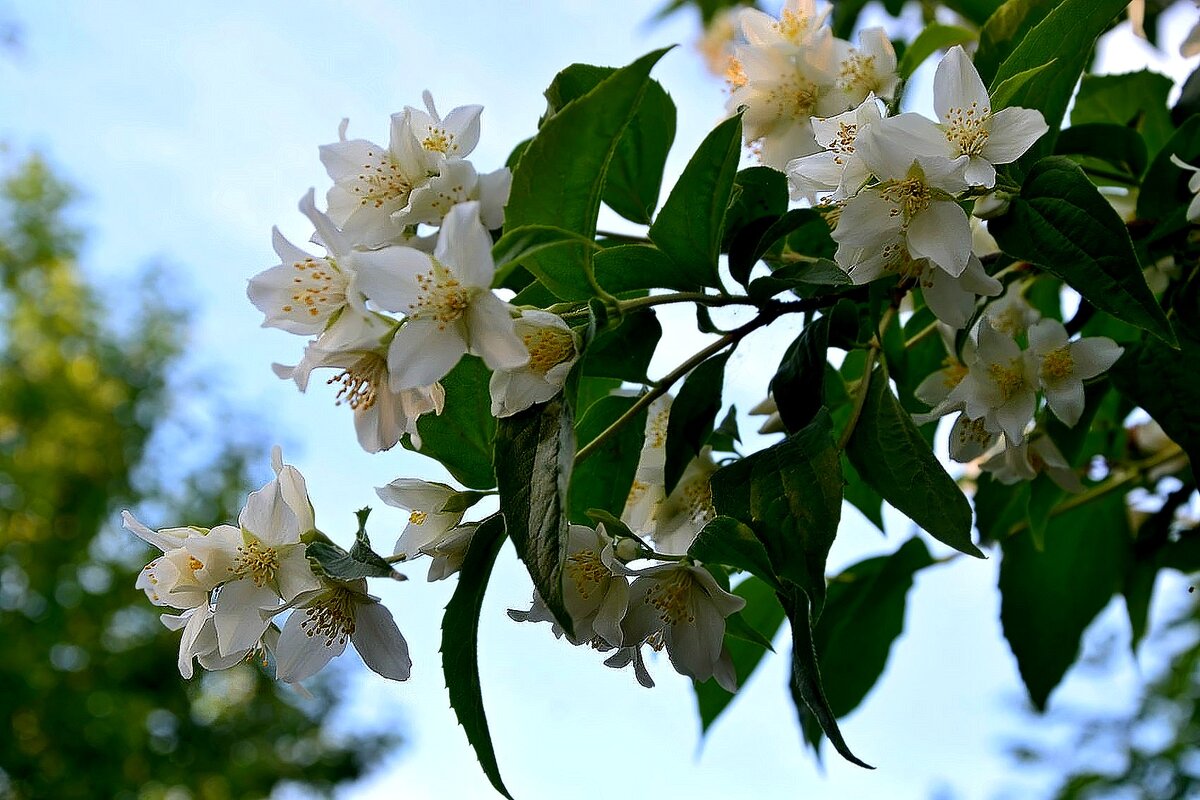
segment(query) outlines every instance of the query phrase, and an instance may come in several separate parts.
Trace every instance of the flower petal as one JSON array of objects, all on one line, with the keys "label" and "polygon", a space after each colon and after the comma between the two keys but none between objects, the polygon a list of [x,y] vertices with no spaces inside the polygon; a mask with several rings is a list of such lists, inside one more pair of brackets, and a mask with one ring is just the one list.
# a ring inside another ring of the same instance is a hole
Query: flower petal
[{"label": "flower petal", "polygon": [[490,289],[496,268],[491,254],[492,240],[480,220],[480,204],[473,201],[457,204],[446,213],[434,253],[436,259],[449,267],[459,281],[465,286]]},{"label": "flower petal", "polygon": [[[529,352],[523,340],[516,334],[510,305],[486,290],[474,298],[466,314],[466,324],[468,331],[470,352],[481,357],[490,369],[514,369],[529,363]],[[425,382],[425,385],[432,383],[434,379]]]},{"label": "flower petal", "polygon": [[991,116],[988,140],[980,155],[992,164],[1006,164],[1015,161],[1049,130],[1042,113],[1038,110],[1018,107],[1010,107],[1000,110]]},{"label": "flower petal", "polygon": [[303,623],[308,617],[306,610],[301,608],[292,611],[283,627],[276,649],[276,661],[277,679],[289,683],[295,683],[305,680],[318,672],[333,658],[341,654],[347,645],[344,638],[331,639],[323,635],[313,635],[304,630]]},{"label": "flower petal", "polygon": [[1072,342],[1070,352],[1074,368],[1074,374],[1081,379],[1090,379],[1107,371],[1120,357],[1125,352],[1123,348],[1107,337],[1088,337]]},{"label": "flower petal", "polygon": [[468,349],[463,325],[457,322],[443,326],[437,320],[410,318],[397,332],[389,348],[388,357],[388,366],[390,374],[389,386],[394,392],[426,386],[441,380],[451,371]]},{"label": "flower petal", "polygon": [[407,644],[389,611],[378,602],[367,602],[358,606],[352,642],[365,664],[376,673],[391,680],[404,681],[410,677],[412,664]]},{"label": "flower petal", "polygon": [[934,201],[928,208],[914,216],[908,228],[908,246],[913,256],[927,258],[933,263],[954,277],[960,276],[966,268],[971,252],[972,239],[969,219],[964,211],[955,203],[947,201]]},{"label": "flower petal", "polygon": [[355,253],[354,260],[357,267],[356,286],[376,306],[388,311],[408,313],[414,309],[421,294],[418,276],[426,276],[434,269],[429,255],[413,248],[403,247],[388,247],[380,250]]},{"label": "flower petal", "polygon": [[956,109],[969,110],[974,105],[979,113],[986,108],[990,108],[990,98],[978,72],[960,45],[954,45],[939,63],[934,76],[934,104],[936,114],[943,123],[949,123],[952,112]]}]

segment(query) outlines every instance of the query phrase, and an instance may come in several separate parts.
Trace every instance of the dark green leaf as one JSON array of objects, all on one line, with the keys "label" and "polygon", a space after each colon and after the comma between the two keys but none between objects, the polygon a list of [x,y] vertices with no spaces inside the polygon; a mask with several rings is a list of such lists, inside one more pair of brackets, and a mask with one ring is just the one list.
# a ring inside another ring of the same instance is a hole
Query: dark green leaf
[{"label": "dark green leaf", "polygon": [[1064,157],[1049,157],[1038,162],[1030,171],[1022,187],[1021,196],[1013,200],[1007,214],[989,222],[989,229],[1005,253],[1035,264],[1062,279],[1097,308],[1152,333],[1167,342],[1175,342],[1170,325],[1146,283],[1123,220],[1077,165]]},{"label": "dark green leaf", "polygon": [[749,624],[740,612],[736,612],[726,618],[726,635],[752,644],[774,652],[771,639]]},{"label": "dark green leaf", "polygon": [[982,26],[1003,2],[1003,0],[945,0],[945,5],[977,25]]},{"label": "dark green leaf", "polygon": [[438,509],[439,513],[461,513],[472,507],[484,498],[492,495],[492,492],[468,491],[461,491],[454,494]]},{"label": "dark green leaf", "polygon": [[652,308],[626,315],[616,327],[598,334],[585,351],[580,368],[582,374],[615,378],[637,383],[646,382],[646,370],[660,340],[662,329]]},{"label": "dark green leaf", "polygon": [[697,288],[697,284],[681,272],[672,260],[663,251],[652,245],[630,244],[610,247],[596,253],[594,260],[594,267],[598,282],[611,293],[618,293],[655,288],[667,288],[685,291]]},{"label": "dark green leaf", "polygon": [[830,225],[820,213],[813,209],[797,209],[788,212],[779,222],[783,225],[787,219],[800,212],[805,212],[802,218],[796,218],[801,224],[787,236],[786,244],[788,251],[812,258],[832,260],[836,254],[837,244],[832,239]]},{"label": "dark green leaf", "polygon": [[853,284],[845,271],[834,262],[826,259],[821,259],[814,262],[802,262],[786,265],[777,269],[769,275],[757,278],[750,283],[747,293],[754,299],[765,300],[787,290],[803,298],[807,298],[830,294]]},{"label": "dark green leaf", "polygon": [[1046,532],[1044,550],[1037,550],[1028,530],[1002,539],[1003,555],[1000,567],[1001,617],[1004,633],[1017,661],[1020,672],[1034,706],[1043,711],[1050,693],[1076,658],[1083,631],[1121,587],[1130,546],[1124,496],[1118,493],[1080,506],[1056,517]]},{"label": "dark green leaf", "polygon": [[[831,581],[825,610],[812,631],[827,700],[833,714],[840,719],[856,709],[878,680],[886,666],[891,646],[903,630],[907,595],[917,572],[935,563],[921,539],[912,538],[891,555],[872,558],[851,566]],[[820,732],[814,721],[806,726],[809,739],[815,744]]]},{"label": "dark green leaf", "polygon": [[447,606],[443,620],[441,648],[443,668],[451,706],[493,787],[505,797],[512,799],[501,778],[486,719],[478,663],[478,626],[483,599],[495,560],[504,539],[504,523],[500,515],[493,515],[480,524],[471,540],[461,568],[455,591]]},{"label": "dark green leaf", "polygon": [[984,556],[971,540],[972,514],[969,502],[938,460],[890,389],[886,369],[880,367],[871,377],[860,418],[847,444],[846,454],[863,480],[887,501],[938,540],[968,555]]},{"label": "dark green leaf", "polygon": [[492,253],[496,266],[496,272],[493,283],[495,287],[507,286],[511,275],[519,268],[536,258],[558,248],[570,247],[574,253],[581,247],[592,251],[601,249],[592,239],[581,234],[548,225],[525,225],[517,228],[509,228],[493,247]]},{"label": "dark green leaf", "polygon": [[[1051,150],[1075,86],[1089,61],[1095,41],[1127,4],[1126,0],[1061,0],[1020,42],[1002,62],[990,84],[993,90],[1017,74],[1054,62],[1053,66],[1038,74],[1005,99],[1005,106],[1017,106],[1041,110],[1050,129],[1029,152],[1024,160],[1028,162]],[[993,99],[993,112],[1002,107]]]},{"label": "dark green leaf", "polygon": [[837,752],[850,762],[868,769],[874,768],[857,758],[850,750],[841,733],[823,688],[819,663],[813,639],[812,620],[809,598],[804,592],[792,591],[779,596],[791,624],[793,639],[793,667],[792,674],[793,694],[799,696]]},{"label": "dark green leaf", "polygon": [[728,351],[709,358],[689,373],[671,405],[668,421],[665,449],[665,488],[668,494],[674,489],[689,462],[697,456],[711,433],[717,416],[722,406],[721,398],[725,366],[730,354]]},{"label": "dark green leaf", "polygon": [[729,265],[732,276],[740,283],[745,284],[752,268],[761,255],[760,246],[766,247],[788,231],[773,231],[787,211],[789,194],[786,177],[780,171],[767,167],[751,167],[736,173],[734,188],[726,216],[721,249],[729,253]]},{"label": "dark green leaf", "polygon": [[829,344],[831,325],[843,330],[856,330],[857,324],[852,306],[839,303],[831,312],[808,324],[786,351],[769,387],[784,425],[791,431],[798,431],[810,423],[825,402],[826,355]]},{"label": "dark green leaf", "polygon": [[923,29],[907,48],[898,65],[897,71],[900,78],[907,80],[912,74],[925,60],[939,51],[948,49],[953,46],[975,41],[976,35],[974,31],[960,26],[932,23]]},{"label": "dark green leaf", "polygon": [[507,530],[519,557],[528,569],[536,590],[567,634],[572,634],[574,626],[562,600],[562,568],[566,555],[568,516],[567,496],[575,450],[574,431],[569,407],[560,397],[499,421],[494,455],[499,481],[500,504]]},{"label": "dark green leaf", "polygon": [[1120,393],[1149,413],[1169,437],[1183,448],[1193,466],[1199,463],[1200,453],[1200,341],[1181,333],[1179,350],[1175,350],[1156,340],[1147,338],[1139,345],[1130,347],[1110,371],[1111,380]]},{"label": "dark green leaf", "polygon": [[718,516],[705,525],[688,550],[688,555],[703,563],[719,564],[749,572],[776,588],[780,588],[765,548],[750,528],[731,517]]},{"label": "dark green leaf", "polygon": [[1193,70],[1184,83],[1175,105],[1171,111],[1172,122],[1177,126],[1183,125],[1188,118],[1200,113],[1200,67]]},{"label": "dark green leaf", "polygon": [[720,286],[717,263],[724,231],[725,220],[741,150],[741,117],[735,116],[721,123],[705,138],[687,165],[649,231],[649,237],[674,263],[678,272],[677,280],[673,287],[686,290]]},{"label": "dark green leaf", "polygon": [[1026,36],[1049,12],[1059,0],[1009,0],[1000,5],[982,27],[979,36],[979,46],[974,56],[974,64],[985,85],[991,83],[1001,63],[1007,58]]},{"label": "dark green leaf", "polygon": [[586,516],[597,526],[603,524],[606,528],[606,532],[612,537],[618,536],[635,539],[641,541],[640,537],[636,536],[621,519],[606,510],[593,508],[587,510]]},{"label": "dark green leaf", "polygon": [[876,491],[866,484],[858,474],[849,460],[844,458],[842,462],[842,467],[845,478],[844,498],[862,513],[864,517],[878,528],[880,532],[884,532],[884,522],[882,512],[883,499]]},{"label": "dark green leaf", "polygon": [[[492,462],[492,450],[497,420],[492,416],[488,386],[491,374],[480,359],[471,357],[461,359],[458,364],[442,381],[446,394],[445,406],[441,415],[425,414],[416,423],[423,442],[419,452],[437,460],[463,485],[476,489],[490,489],[496,485]],[[416,449],[406,437],[403,446]]]},{"label": "dark green leaf", "polygon": [[1082,79],[1071,112],[1072,126],[1094,123],[1107,123],[1128,128],[1138,133],[1143,140],[1149,157],[1153,158],[1172,135],[1174,129],[1167,103],[1173,84],[1171,78],[1146,70],[1116,75],[1085,75]]},{"label": "dark green leaf", "polygon": [[776,575],[796,583],[812,598],[812,607],[819,613],[825,594],[825,564],[840,518],[843,485],[839,455],[832,440],[830,415],[822,412],[805,428],[777,444],[718,470],[711,478],[714,507],[719,514],[732,517],[748,525],[765,547]]},{"label": "dark green leaf", "polygon": [[714,430],[706,442],[715,450],[721,452],[736,452],[735,443],[741,442],[737,421],[737,415],[736,406],[731,405],[722,421]]},{"label": "dark green leaf", "polygon": [[[637,112],[622,136],[607,173],[602,200],[621,216],[640,224],[649,224],[660,191],[666,157],[675,136],[676,108],[659,82],[651,80]],[[573,100],[589,92],[614,72],[613,68],[576,64],[560,72],[546,92],[552,112],[556,112]]]},{"label": "dark green leaf", "polygon": [[1184,213],[1193,195],[1188,189],[1189,177],[1195,173],[1181,169],[1169,160],[1172,153],[1188,164],[1200,165],[1200,116],[1193,116],[1184,123],[1161,150],[1147,171],[1138,197],[1137,218],[1151,220],[1165,220],[1174,216],[1176,228],[1185,228],[1188,224]]},{"label": "dark green leaf", "polygon": [[[605,509],[617,515],[621,514],[632,486],[644,438],[647,411],[643,410],[575,468],[570,490],[570,516],[573,523],[586,524],[590,509]],[[636,403],[636,398],[615,395],[598,400],[583,416],[577,425],[576,438],[581,443],[590,442],[605,430]]]},{"label": "dark green leaf", "polygon": [[1077,155],[1098,159],[1116,167],[1124,172],[1133,180],[1138,180],[1146,168],[1148,162],[1145,142],[1137,131],[1132,128],[1118,125],[1101,123],[1074,124],[1061,133],[1056,143],[1055,153],[1059,155]]},{"label": "dark green leaf", "polygon": [[[786,616],[773,588],[765,582],[751,576],[734,587],[732,592],[748,602],[740,614],[741,618],[769,641],[776,635]],[[714,679],[701,683],[693,683],[703,732],[707,730],[736,696],[723,689]],[[766,652],[766,648],[743,639],[726,635],[725,646],[729,651],[738,681],[739,687],[744,687]]]},{"label": "dark green leaf", "polygon": [[[512,187],[506,210],[506,230],[528,225],[551,225],[592,238],[608,169],[629,123],[636,113],[649,84],[649,71],[666,51],[660,49],[620,69],[546,120],[522,155],[513,172]],[[586,300],[595,294],[591,269],[592,253],[589,247],[563,246],[529,259],[525,266],[559,297],[568,300]]]}]

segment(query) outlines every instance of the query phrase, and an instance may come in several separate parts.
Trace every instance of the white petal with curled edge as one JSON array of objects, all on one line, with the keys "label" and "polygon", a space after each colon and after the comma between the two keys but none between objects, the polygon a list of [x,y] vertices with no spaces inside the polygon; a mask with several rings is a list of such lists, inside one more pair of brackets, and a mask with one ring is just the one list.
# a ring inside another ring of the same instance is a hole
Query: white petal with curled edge
[{"label": "white petal with curled edge", "polygon": [[922,295],[930,309],[940,321],[956,329],[960,329],[965,326],[975,308],[976,295],[962,287],[962,282],[940,269],[928,269],[926,278],[922,282]]},{"label": "white petal with curled edge", "polygon": [[412,664],[407,644],[388,610],[378,602],[365,602],[357,608],[355,629],[352,635],[352,643],[367,666],[382,677],[397,681],[404,681],[410,677]]},{"label": "white petal with curled edge", "polygon": [[947,201],[935,201],[925,210],[914,216],[910,223],[907,237],[909,249],[913,256],[926,258],[957,279],[965,270],[971,253],[971,233],[969,219],[963,210],[955,203]]},{"label": "white petal with curled edge", "polygon": [[515,369],[529,363],[530,354],[524,342],[516,333],[510,305],[487,291],[476,296],[467,311],[466,320],[469,333],[470,352],[481,357],[490,369]]},{"label": "white petal with curled edge", "polygon": [[1060,321],[1048,318],[1044,318],[1028,328],[1028,338],[1030,346],[1039,356],[1068,345],[1069,337],[1067,331]]},{"label": "white petal with curled edge", "polygon": [[1017,107],[1009,107],[996,112],[991,119],[989,129],[989,138],[981,153],[982,157],[994,164],[1006,164],[1015,161],[1049,130],[1043,115],[1039,110]]},{"label": "white petal with curled edge", "polygon": [[713,670],[713,677],[721,687],[732,694],[738,692],[737,677],[730,653],[727,647],[723,647]]},{"label": "white petal with curled edge", "polygon": [[341,654],[347,645],[344,638],[331,639],[321,634],[311,635],[303,629],[303,622],[308,618],[305,609],[292,610],[283,628],[276,649],[276,661],[277,679],[289,683],[300,682],[316,674],[333,658]]},{"label": "white petal with curled edge", "polygon": [[156,531],[147,527],[126,510],[121,513],[123,526],[144,541],[164,552],[180,547],[185,539],[195,531],[189,528],[170,528]]},{"label": "white petal with curled edge", "polygon": [[315,528],[315,522],[313,508],[308,495],[305,479],[298,469],[291,465],[283,464],[281,447],[275,445],[272,449],[272,466],[280,486],[280,491],[284,501],[296,514],[301,532],[306,532]]},{"label": "white petal with curled edge", "polygon": [[1118,345],[1112,340],[1106,337],[1088,337],[1072,342],[1070,351],[1075,374],[1080,379],[1089,379],[1097,376],[1108,370],[1120,357],[1124,353],[1124,348]]},{"label": "white petal with curled edge", "polygon": [[1018,394],[995,410],[994,415],[997,422],[1010,444],[1017,445],[1021,444],[1024,440],[1026,426],[1032,420],[1035,409],[1035,396],[1033,391],[1018,392]]},{"label": "white petal with curled edge", "polygon": [[960,45],[956,45],[950,49],[939,63],[934,76],[934,99],[935,111],[943,123],[948,123],[950,115],[953,110],[961,109],[965,112],[974,106],[977,114],[990,107],[990,98],[977,70]]},{"label": "white petal with curled edge", "polygon": [[256,645],[269,624],[269,618],[280,607],[279,599],[274,590],[267,586],[257,587],[251,580],[244,579],[234,581],[223,586],[217,597],[214,615],[214,622],[221,654],[226,655],[241,650],[247,650]]},{"label": "white petal with curled edge", "polygon": [[290,506],[285,502],[277,479],[269,482],[261,488],[248,496],[246,504],[239,516],[239,524],[265,544],[271,546],[294,543],[299,540],[300,531],[298,518]]},{"label": "white petal with curled edge", "polygon": [[480,117],[484,107],[478,104],[453,108],[442,121],[441,127],[454,136],[449,149],[445,154],[448,157],[465,158],[473,151],[477,144],[480,136]]},{"label": "white petal with curled edge", "polygon": [[965,181],[972,186],[981,186],[987,188],[991,188],[995,185],[996,171],[993,165],[988,161],[977,156],[970,156],[964,174]]},{"label": "white petal with curled edge", "polygon": [[491,254],[492,240],[480,220],[480,206],[477,201],[458,203],[446,214],[434,253],[436,259],[449,267],[459,281],[465,286],[489,290],[495,273],[495,264]]},{"label": "white petal with curled edge", "polygon": [[1083,413],[1085,402],[1085,394],[1082,381],[1069,379],[1044,386],[1044,392],[1048,406],[1061,421],[1069,427],[1075,427]]},{"label": "white petal with curled edge", "polygon": [[451,487],[441,483],[426,481],[414,478],[398,478],[384,486],[376,488],[376,492],[382,501],[389,505],[406,510],[422,510],[428,512],[437,512],[457,491]]},{"label": "white petal with curled edge", "polygon": [[441,380],[451,371],[468,349],[463,324],[459,321],[444,325],[433,319],[410,318],[397,332],[389,348],[388,357],[388,366],[390,374],[389,386],[394,392],[426,386]]}]

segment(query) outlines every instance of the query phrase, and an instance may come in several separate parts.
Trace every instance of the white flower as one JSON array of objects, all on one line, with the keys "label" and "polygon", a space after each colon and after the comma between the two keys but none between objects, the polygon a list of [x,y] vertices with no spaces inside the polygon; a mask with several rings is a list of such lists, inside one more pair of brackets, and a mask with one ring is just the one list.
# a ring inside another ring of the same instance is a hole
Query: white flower
[{"label": "white flower", "polygon": [[[614,648],[615,652],[603,662],[606,667],[621,669],[632,664],[636,680],[642,686],[646,688],[653,688],[655,684],[645,665],[641,650],[642,643],[636,645]],[[598,650],[605,651],[604,646],[597,646]]]},{"label": "white flower", "polygon": [[925,302],[940,321],[956,329],[965,327],[973,314],[978,296],[998,296],[1004,289],[1000,282],[986,273],[980,260],[972,254],[963,273],[956,278],[939,269],[927,268],[920,277],[920,285]]},{"label": "white flower", "polygon": [[930,155],[942,155],[952,158],[966,156],[969,160],[965,173],[968,184],[990,188],[995,185],[996,171],[994,165],[1014,162],[1049,130],[1042,113],[1035,109],[1011,107],[992,113],[990,98],[977,71],[961,46],[956,45],[949,50],[938,66],[934,81],[934,107],[941,122],[940,126],[916,114],[904,114],[905,121],[894,133],[912,151]]},{"label": "white flower", "polygon": [[825,23],[832,8],[824,5],[819,13],[815,0],[786,0],[777,19],[755,8],[745,8],[740,11],[737,19],[742,35],[750,45],[758,47],[778,47],[799,49],[818,44],[832,35]]},{"label": "white flower", "polygon": [[483,110],[482,105],[473,105],[454,108],[444,119],[438,114],[431,93],[425,90],[422,95],[426,111],[407,106],[404,112],[414,136],[425,151],[447,159],[454,158],[464,158],[472,152],[478,142],[480,133],[480,116]]},{"label": "white flower", "polygon": [[249,496],[239,516],[239,528],[219,526],[206,535],[185,540],[188,551],[216,576],[224,571],[224,580],[216,597],[214,621],[222,656],[252,647],[262,637],[272,615],[303,592],[319,588],[320,584],[310,567],[299,535],[314,528],[312,509],[302,477],[294,467],[283,465],[278,447],[272,451],[276,478]]},{"label": "white flower", "polygon": [[189,538],[206,534],[207,530],[188,528],[172,528],[156,531],[148,528],[127,511],[122,511],[123,526],[143,540],[162,551],[163,555],[153,560],[142,569],[135,584],[136,588],[142,589],[153,604],[183,609],[188,609],[208,604],[209,593],[219,582],[184,546]]},{"label": "white flower", "polygon": [[407,313],[407,318],[393,339],[389,349],[390,386],[396,391],[430,385],[442,379],[466,352],[481,356],[490,369],[512,369],[527,363],[530,355],[515,331],[510,306],[489,291],[496,267],[491,255],[491,238],[479,220],[479,206],[474,201],[455,205],[444,221],[433,256],[410,248],[392,248],[393,254],[364,264],[359,274],[360,285],[372,302],[385,310]]},{"label": "white flower", "polygon": [[1123,348],[1107,337],[1091,337],[1070,341],[1064,326],[1054,319],[1043,319],[1028,329],[1030,350],[1037,359],[1037,381],[1044,392],[1048,406],[1064,424],[1073,427],[1081,418],[1085,401],[1083,381],[1098,376],[1110,368],[1123,353]]},{"label": "white flower", "polygon": [[349,582],[329,582],[320,590],[306,597],[288,617],[276,646],[277,679],[294,684],[310,677],[343,652],[348,641],[352,643],[367,666],[384,677],[398,681],[408,680],[412,666],[407,644],[389,612],[376,597],[367,594],[365,578]]},{"label": "white flower", "polygon": [[758,430],[758,434],[766,434],[786,432],[777,404],[772,395],[769,396],[757,404],[748,411],[749,416],[766,416],[766,420],[762,424]]},{"label": "white flower", "polygon": [[738,33],[738,19],[743,9],[735,7],[728,7],[720,10],[712,17],[696,44],[710,72],[719,77],[724,75],[729,63],[733,45]]},{"label": "white flower", "polygon": [[641,572],[630,587],[629,610],[623,625],[626,646],[645,641],[665,647],[675,670],[701,683],[714,676],[720,686],[731,692],[736,691],[736,675],[724,645],[725,619],[745,607],[745,600],[723,590],[706,569],[681,563],[657,565]]},{"label": "white flower", "polygon": [[1011,337],[999,332],[985,319],[981,324],[977,349],[973,359],[968,365],[968,372],[942,403],[942,409],[949,410],[961,407],[970,421],[985,418],[986,431],[1002,431],[1010,443],[1019,444],[1023,441],[1025,428],[1032,419],[1036,406],[1037,375],[1031,354],[1022,351]]},{"label": "white flower", "polygon": [[442,508],[458,491],[444,484],[412,478],[399,478],[384,486],[376,488],[376,492],[382,501],[389,505],[410,511],[408,524],[397,540],[394,550],[394,555],[403,555],[407,559],[415,558],[424,549],[437,542],[461,522],[464,511],[443,512]]},{"label": "white flower", "polygon": [[858,135],[870,125],[883,117],[878,101],[872,94],[855,108],[829,118],[812,118],[811,123],[815,140],[824,151],[789,160],[785,167],[791,187],[792,199],[807,198],[811,201],[818,193],[831,192],[832,200],[841,200],[854,195],[871,177],[871,170],[856,153],[855,143]]},{"label": "white flower", "polygon": [[686,554],[692,543],[703,527],[717,515],[712,501],[711,476],[718,468],[711,457],[712,447],[704,446],[699,454],[689,462],[673,491],[658,508],[656,523],[652,537],[656,550],[661,553],[676,555]]},{"label": "white flower", "polygon": [[1009,284],[1001,298],[989,304],[985,311],[985,317],[995,330],[1015,338],[1026,333],[1031,325],[1041,319],[1041,315],[1023,296],[1023,285],[1020,280]]},{"label": "white flower", "polygon": [[474,200],[480,202],[480,219],[487,229],[497,229],[503,226],[504,210],[511,187],[511,170],[504,168],[479,176],[470,162],[460,159],[451,159],[442,163],[439,174],[412,191],[408,205],[392,214],[393,221],[400,226],[423,224],[438,226],[452,207],[460,203]]},{"label": "white flower", "polygon": [[511,416],[535,404],[546,402],[559,393],[579,356],[574,336],[569,327],[559,316],[545,311],[524,310],[514,324],[515,333],[522,340],[530,355],[528,363],[513,369],[498,369],[492,374],[489,384],[493,415],[499,417]]},{"label": "white flower", "polygon": [[161,615],[160,619],[164,626],[173,631],[182,630],[177,664],[182,678],[189,679],[194,675],[194,662],[198,660],[203,668],[210,671],[224,670],[243,661],[254,650],[260,647],[260,643],[225,655],[220,653],[212,607],[206,602],[179,615]]},{"label": "white flower", "polygon": [[597,638],[615,647],[622,644],[621,621],[627,609],[629,596],[628,571],[614,558],[612,541],[601,524],[594,530],[584,525],[570,525],[568,532],[567,555],[563,568],[563,601],[574,627],[574,642],[587,642]]},{"label": "white flower", "polygon": [[335,368],[341,371],[326,383],[341,385],[335,403],[348,405],[353,411],[357,439],[365,451],[373,453],[390,449],[406,434],[411,436],[414,444],[419,450],[421,443],[416,422],[426,413],[440,414],[444,405],[445,392],[440,384],[395,391],[391,390],[387,362],[388,343],[397,326],[375,315],[361,317],[362,331],[348,341],[336,341],[326,334],[308,345],[299,364],[293,367],[274,363],[273,370],[279,378],[294,380],[301,392],[306,391],[312,370],[319,368]]},{"label": "white flower", "polygon": [[295,334],[320,334],[335,319],[349,310],[362,314],[366,311],[362,297],[354,286],[354,266],[349,243],[330,218],[316,209],[312,189],[300,201],[299,208],[312,222],[327,252],[325,257],[313,256],[289,242],[277,228],[273,229],[273,246],[282,263],[262,272],[250,279],[247,291],[250,300],[265,316],[263,327],[276,327]]},{"label": "white flower", "polygon": [[1007,485],[1033,479],[1040,473],[1044,472],[1064,491],[1078,493],[1084,490],[1080,479],[1050,437],[1042,435],[1033,437],[1019,445],[1008,445],[1002,451],[983,463],[980,468],[991,473],[996,480]]},{"label": "white flower", "polygon": [[654,532],[659,508],[666,498],[665,489],[665,443],[672,396],[664,394],[649,405],[643,444],[633,482],[620,519],[634,532],[648,535]]},{"label": "white flower", "polygon": [[432,557],[426,579],[431,582],[447,578],[460,571],[471,542],[478,527],[478,523],[465,523],[453,528],[438,539],[422,548],[421,553]]},{"label": "white flower", "polygon": [[402,234],[402,228],[392,221],[391,215],[408,204],[411,191],[436,174],[440,155],[424,148],[419,140],[408,111],[391,116],[390,143],[387,148],[362,139],[347,140],[344,135],[349,121],[342,120],[338,142],[320,147],[320,158],[334,184],[327,196],[330,217],[356,245],[370,247],[393,241]]},{"label": "white flower", "polygon": [[826,117],[841,113],[846,107],[834,91],[835,69],[831,40],[827,37],[794,54],[777,48],[741,46],[736,49],[736,82],[727,105],[731,114],[744,107],[743,122],[745,141],[760,145],[759,159],[765,164],[781,170],[791,158],[815,152],[819,149],[813,136],[811,117]]},{"label": "white flower", "polygon": [[887,99],[892,98],[899,83],[896,54],[890,40],[883,28],[873,27],[859,31],[859,48],[850,47],[849,43],[835,40],[835,51],[837,55],[837,90],[843,94],[846,106],[855,106],[872,95]]},{"label": "white flower", "polygon": [[962,173],[967,161],[965,157],[953,160],[942,157],[916,155],[896,143],[890,136],[901,116],[876,121],[859,134],[856,141],[856,152],[882,183],[848,199],[832,236],[839,246],[836,257],[839,264],[848,269],[891,248],[897,248],[899,239],[912,260],[925,258],[954,277],[961,275],[966,268],[971,254],[972,235],[968,217],[954,198],[968,187]]},{"label": "white flower", "polygon": [[[1170,159],[1176,166],[1193,173],[1188,182],[1188,188],[1194,195],[1187,209],[1187,220],[1194,223],[1200,222],[1200,168],[1194,167],[1181,160],[1177,155],[1171,154]],[[1196,28],[1200,31],[1200,25]]]}]

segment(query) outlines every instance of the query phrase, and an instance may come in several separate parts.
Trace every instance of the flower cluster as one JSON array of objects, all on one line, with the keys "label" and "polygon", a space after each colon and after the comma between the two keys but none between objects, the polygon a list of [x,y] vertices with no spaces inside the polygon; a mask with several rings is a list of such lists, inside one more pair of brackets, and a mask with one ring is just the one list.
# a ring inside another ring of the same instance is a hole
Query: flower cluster
[{"label": "flower cluster", "polygon": [[939,319],[956,328],[964,327],[974,311],[978,296],[997,296],[1001,285],[987,274],[972,248],[972,222],[959,204],[964,198],[986,194],[996,183],[995,165],[1014,161],[1048,130],[1040,111],[1012,107],[993,112],[989,95],[971,61],[958,45],[939,62],[934,81],[934,97],[939,123],[912,112],[886,117],[877,98],[869,95],[858,107],[832,118],[810,120],[821,152],[800,155],[786,164],[795,197],[825,196],[826,202],[836,204],[836,261],[857,284],[896,274],[920,286],[925,302]]},{"label": "flower cluster", "polygon": [[560,319],[543,311],[520,314],[491,290],[495,269],[488,230],[501,228],[512,175],[507,168],[480,175],[466,158],[479,140],[480,105],[456,108],[443,119],[426,93],[426,111],[410,107],[391,117],[391,137],[387,148],[362,139],[347,139],[344,120],[339,141],[320,148],[320,156],[333,183],[327,195],[328,213],[318,210],[311,189],[299,205],[316,230],[312,239],[326,250],[318,257],[294,245],[276,230],[273,244],[281,262],[250,279],[248,297],[265,316],[264,325],[311,337],[298,365],[275,365],[275,372],[305,391],[314,368],[338,370],[328,383],[340,385],[336,401],[352,408],[359,444],[370,453],[390,449],[406,434],[420,447],[417,420],[426,413],[441,414],[446,398],[440,382],[465,354],[480,356],[494,373],[491,392],[497,415],[511,415],[559,391],[576,355],[574,335]]},{"label": "flower cluster", "polygon": [[1038,394],[1042,395],[1050,412],[1071,428],[1082,418],[1085,402],[1084,381],[1099,376],[1115,363],[1124,350],[1108,337],[1071,338],[1061,322],[1043,317],[1021,297],[1019,282],[1012,283],[1002,299],[990,304],[962,348],[961,357],[955,353],[952,336],[946,337],[948,353],[945,367],[926,378],[916,389],[917,397],[933,409],[918,419],[924,421],[959,412],[950,434],[950,456],[961,463],[990,455],[981,465],[1004,484],[1031,479],[1043,471],[1069,492],[1082,490],[1080,482],[1050,437],[1030,428],[1039,405]]},{"label": "flower cluster", "polygon": [[[182,631],[178,662],[180,673],[190,679],[196,662],[209,671],[228,668],[254,655],[274,657],[278,679],[291,683],[305,680],[342,652],[350,641],[371,670],[393,680],[407,680],[411,667],[407,645],[389,613],[376,598],[366,593],[366,580],[336,581],[312,570],[303,539],[315,533],[314,515],[303,477],[294,467],[283,464],[279,447],[273,450],[274,479],[249,496],[236,525],[221,525],[211,529],[185,527],[152,530],[124,511],[124,527],[163,553],[142,569],[136,584],[154,605],[178,609],[181,613],[161,616],[167,628]],[[274,619],[290,611],[281,631]]]},{"label": "flower cluster", "polygon": [[733,45],[726,72],[731,90],[728,106],[731,112],[742,109],[746,142],[754,144],[762,163],[780,169],[792,158],[817,152],[821,147],[811,117],[829,118],[856,107],[872,96],[891,99],[898,87],[897,59],[890,41],[880,27],[860,31],[858,47],[834,36],[826,21],[830,9],[818,10],[815,0],[787,0],[777,19],[751,7],[738,11],[737,26],[741,40]]}]

